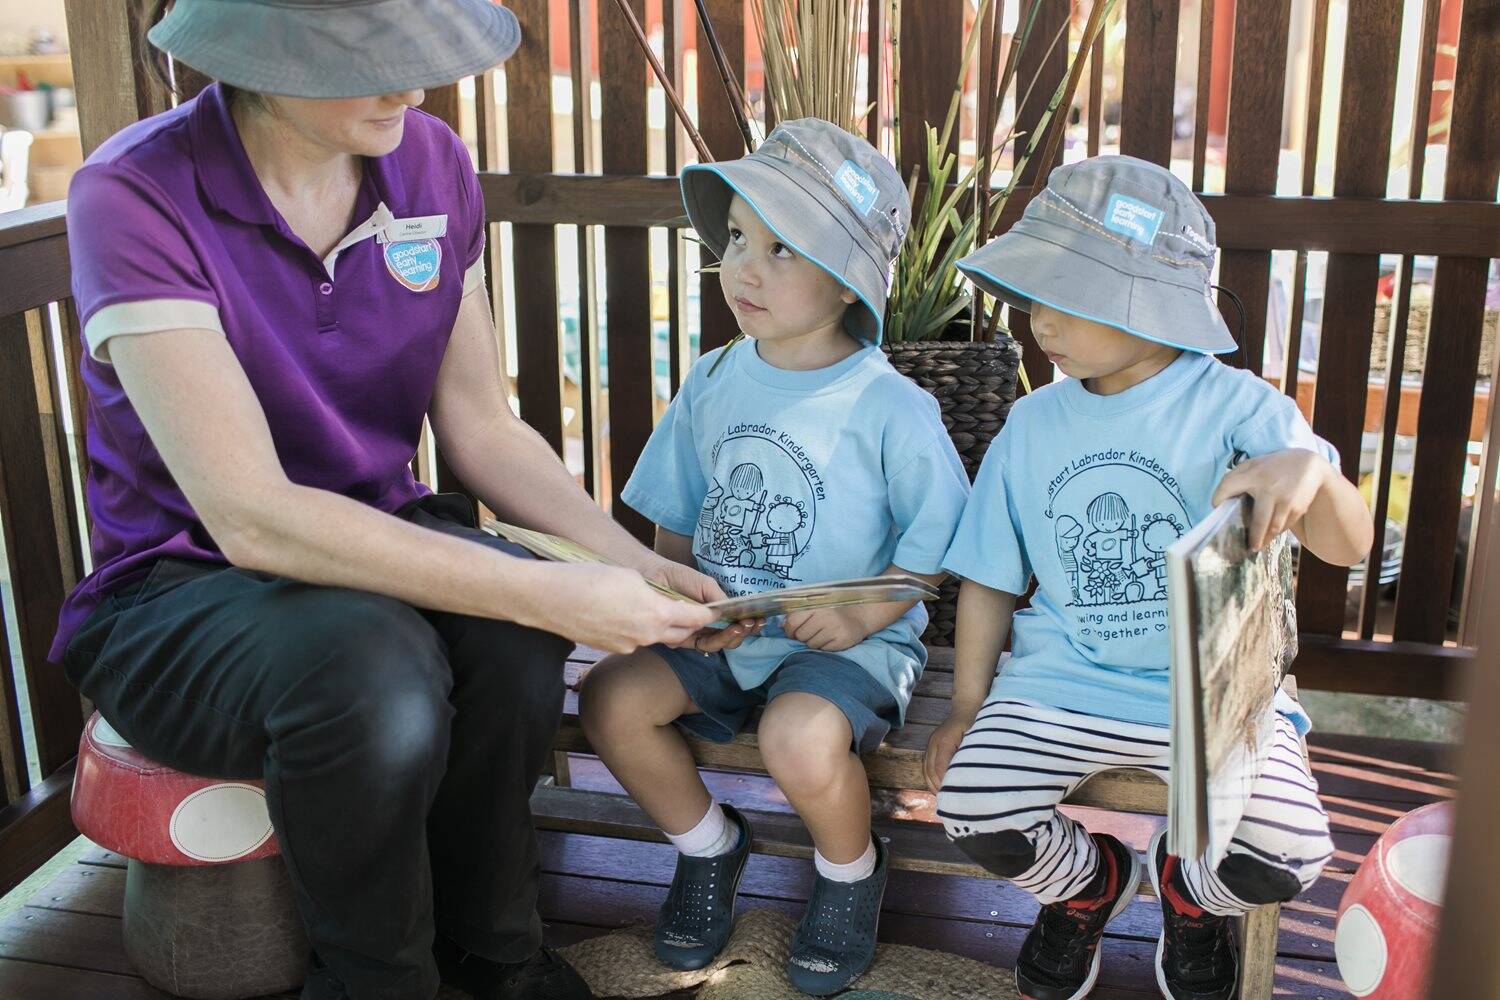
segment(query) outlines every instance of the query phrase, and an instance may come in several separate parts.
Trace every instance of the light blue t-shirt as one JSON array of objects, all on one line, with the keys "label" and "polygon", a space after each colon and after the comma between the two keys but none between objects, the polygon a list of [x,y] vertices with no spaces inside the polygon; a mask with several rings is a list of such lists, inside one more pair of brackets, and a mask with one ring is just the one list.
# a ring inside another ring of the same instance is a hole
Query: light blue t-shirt
[{"label": "light blue t-shirt", "polygon": [[[939,572],[970,490],[967,477],[941,420],[936,399],[893,369],[879,348],[868,346],[832,366],[810,371],[782,370],[762,360],[752,339],[734,346],[710,378],[709,373],[723,348],[699,359],[649,440],[621,496],[625,502],[665,530],[692,537],[697,565],[731,596],[880,573],[893,564],[919,575]],[[928,618],[920,602],[898,621],[838,655],[855,662],[892,693],[903,714],[926,658],[920,639]],[[747,690],[764,682],[787,655],[807,647],[783,634],[779,617],[726,656],[737,683]]]},{"label": "light blue t-shirt", "polygon": [[1169,724],[1167,603],[1165,549],[1210,511],[1214,489],[1235,461],[1291,448],[1311,449],[1337,465],[1336,451],[1313,432],[1293,402],[1257,376],[1200,354],[1185,352],[1154,377],[1115,395],[1094,395],[1076,378],[1048,385],[1018,400],[982,463],[973,494],[943,565],[951,572],[997,590],[1023,595],[1033,574],[1038,582],[1030,607],[1015,613],[1011,655],[994,681],[990,696],[1023,699],[1121,720],[1165,726]]}]

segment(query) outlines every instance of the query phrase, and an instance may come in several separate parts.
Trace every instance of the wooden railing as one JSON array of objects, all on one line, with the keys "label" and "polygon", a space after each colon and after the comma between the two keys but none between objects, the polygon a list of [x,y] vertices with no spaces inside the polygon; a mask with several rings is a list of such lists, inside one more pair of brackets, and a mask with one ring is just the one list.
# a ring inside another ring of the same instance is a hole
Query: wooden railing
[{"label": "wooden railing", "polygon": [[[1401,8],[1400,0],[1352,0],[1342,84],[1334,197],[1274,197],[1291,0],[1202,2],[1201,38],[1215,38],[1214,7],[1234,22],[1232,59],[1225,194],[1205,194],[1224,248],[1220,280],[1246,301],[1249,358],[1261,358],[1272,250],[1300,251],[1288,353],[1296,371],[1306,251],[1331,254],[1312,423],[1356,474],[1366,402],[1379,254],[1422,255],[1438,256],[1404,559],[1390,638],[1377,637],[1373,615],[1345,621],[1346,571],[1304,557],[1298,590],[1303,636],[1297,671],[1302,687],[1429,697],[1455,697],[1474,653],[1448,640],[1447,616],[1489,261],[1500,254],[1500,211],[1493,201],[1500,164],[1495,79],[1500,78],[1500,0],[1465,0],[1458,47],[1443,201],[1385,200]],[[551,33],[547,0],[512,0],[529,40],[506,66],[508,105],[495,105],[493,72],[476,79],[475,136],[491,233],[491,272],[497,320],[514,311],[520,412],[560,451],[566,435],[560,320],[565,297],[579,300],[581,420],[585,485],[627,525],[644,535],[645,521],[614,501],[653,425],[650,230],[666,229],[670,385],[677,387],[687,364],[689,256],[675,178],[648,175],[647,64],[612,7],[570,3],[569,25],[574,107],[586,106],[596,47],[603,86],[597,148],[586,118],[573,116],[573,163],[554,162],[551,65],[543,40]],[[71,302],[64,211],[50,204],[0,217],[0,511],[19,633],[0,642],[0,724],[0,890],[14,884],[72,835],[66,800],[85,705],[45,657],[61,600],[86,567],[86,518],[73,499],[84,472],[78,326]],[[133,25],[120,0],[68,0],[85,143],[90,150],[116,129],[165,105],[119,39]],[[1171,150],[1177,0],[1126,2],[1122,150],[1161,161]],[[956,70],[966,0],[924,0],[903,44],[901,77],[907,121],[942,117]],[[716,156],[739,156],[742,142],[705,58],[697,78],[700,127]],[[1227,48],[1200,50],[1198,127],[1191,149],[1195,188],[1202,190],[1208,146],[1208,81]],[[601,261],[590,239],[580,241],[577,288],[561,289],[556,267],[559,224],[603,229]],[[703,274],[700,300],[702,349],[724,343],[733,327],[710,274]],[[665,61],[679,81],[692,2],[663,0]],[[744,74],[742,3],[708,0],[736,73]],[[1427,0],[1419,80],[1430,81],[1437,44],[1435,0]],[[1034,385],[1052,374],[1029,340],[1024,316],[1012,316]],[[1049,94],[1064,70],[1057,51],[1021,71],[1042,74],[1034,94]],[[668,128],[661,165],[670,176],[687,160],[678,129]],[[1482,487],[1472,551],[1484,551],[1493,497]],[[1044,0],[1037,31],[1054,33],[1068,14],[1062,0]],[[431,93],[428,108],[458,123],[458,89]],[[1100,89],[1089,84],[1088,148],[1100,147]],[[601,394],[598,326],[608,320],[608,396]],[[24,676],[35,738],[23,738],[17,675]],[[1494,416],[1484,439],[1483,483],[1494,483]],[[1406,311],[1397,308],[1390,358],[1403,357]],[[1478,569],[1467,568],[1464,606],[1475,609]],[[1035,99],[1021,108],[1019,127],[1034,125],[1041,109]],[[1014,218],[1038,175],[1035,163],[1009,213]],[[607,309],[592,278],[600,264],[607,270]],[[1314,31],[1321,37],[1329,4],[1314,4]],[[1378,476],[1378,509],[1389,504],[1389,475]],[[453,485],[440,460],[430,476],[439,487]],[[871,23],[879,35],[886,3],[874,2]],[[1316,148],[1317,115],[1307,115],[1308,148]],[[1397,412],[1387,407],[1382,434],[1390,442]],[[1322,50],[1315,45],[1310,74],[1322,78]],[[501,255],[501,223],[509,225],[511,255]],[[27,751],[39,761],[40,782],[28,774]],[[501,302],[500,287],[514,288],[514,302]],[[890,71],[876,58],[872,78]]]},{"label": "wooden railing", "polygon": [[[83,395],[78,368],[76,315],[70,299],[68,253],[62,204],[54,203],[0,216],[0,393],[0,511],[17,631],[12,637],[0,616],[0,778],[3,782],[5,807],[0,810],[0,890],[7,890],[75,836],[68,813],[72,768],[84,715],[84,704],[59,669],[45,661],[63,597],[84,573],[86,541],[73,496],[84,472],[80,454],[70,452],[67,424],[83,429]],[[24,676],[32,737],[25,737],[16,676]],[[41,781],[34,781],[27,756],[36,760]],[[20,663],[12,662],[12,645],[19,651]]]},{"label": "wooden railing", "polygon": [[[1467,0],[1462,11],[1449,119],[1444,200],[1419,200],[1441,36],[1437,2],[1426,2],[1415,48],[1418,56],[1409,163],[1416,180],[1404,199],[1386,199],[1402,28],[1401,0],[1351,0],[1341,75],[1332,197],[1313,197],[1316,156],[1307,156],[1298,197],[1276,197],[1291,26],[1291,1],[1200,0],[1196,127],[1190,150],[1192,181],[1216,220],[1222,254],[1219,281],[1245,301],[1246,356],[1261,370],[1274,250],[1297,254],[1284,369],[1267,373],[1295,395],[1309,252],[1329,254],[1312,417],[1314,428],[1338,448],[1346,476],[1358,478],[1367,401],[1374,391],[1384,397],[1375,497],[1382,537],[1392,489],[1391,456],[1402,393],[1386,393],[1370,369],[1380,254],[1400,255],[1400,279],[1392,311],[1389,383],[1400,385],[1414,256],[1437,256],[1426,368],[1416,404],[1416,454],[1400,579],[1392,609],[1374,582],[1361,588],[1356,613],[1347,613],[1348,572],[1305,555],[1299,568],[1299,612],[1304,635],[1297,670],[1302,687],[1437,698],[1457,696],[1471,651],[1474,598],[1483,567],[1475,556],[1457,568],[1462,486],[1467,467],[1488,264],[1500,254],[1500,207],[1494,200],[1500,161],[1496,118],[1497,0]],[[684,162],[688,150],[675,126],[655,140],[647,122],[648,66],[610,3],[599,5],[594,32],[587,2],[563,25],[552,24],[544,0],[516,0],[528,39],[570,36],[573,108],[587,107],[594,45],[601,55],[600,157],[589,148],[589,116],[572,114],[574,157],[552,156],[553,99],[546,46],[528,42],[507,67],[507,104],[497,107],[488,78],[476,82],[477,152],[489,218],[514,227],[513,260],[493,259],[492,278],[511,270],[514,312],[521,414],[559,448],[566,435],[560,403],[559,301],[577,296],[586,329],[607,318],[609,399],[600,405],[594,366],[583,366],[584,452],[590,489],[643,538],[646,523],[618,502],[618,493],[652,425],[648,229],[668,231],[669,341],[674,390],[685,364],[687,255],[676,234],[684,222],[674,177],[644,176],[649,144],[663,142],[668,175]],[[1122,68],[1120,151],[1165,163],[1173,152],[1175,66],[1179,44],[1179,0],[1132,0],[1120,5],[1126,36]],[[919,154],[917,121],[943,119],[972,5],[963,0],[903,4],[901,167],[908,174]],[[558,225],[602,227],[607,309],[588,278],[567,289],[546,263],[555,259]],[[741,156],[744,148],[698,31],[697,122],[715,156]],[[1329,4],[1312,4],[1301,148],[1317,150]],[[1038,78],[1016,119],[1029,131],[1065,70],[1064,48],[1037,47],[1019,75]],[[679,75],[693,3],[663,0],[662,62]],[[734,330],[710,274],[700,276],[701,346],[716,347]],[[723,0],[708,4],[737,73],[744,80],[742,3]],[[1089,97],[1080,101],[1089,152],[1101,147],[1101,49],[1091,54]],[[1085,1],[1043,0],[1036,31],[1048,38],[1087,9]],[[890,69],[876,45],[870,65],[873,137],[886,116]],[[1030,340],[1024,315],[1009,316],[1033,385],[1050,381],[1052,370]],[[1229,82],[1226,134],[1209,136],[1210,80],[1227,63]],[[1483,553],[1494,495],[1481,486],[1467,551]],[[1495,411],[1489,409],[1480,482],[1495,483]],[[1210,147],[1224,158],[1224,193],[1204,191]],[[1000,228],[1018,216],[1042,165],[1031,164]],[[1448,622],[1456,567],[1462,629]],[[871,3],[871,37],[883,38],[882,3]],[[598,358],[597,345],[584,336],[584,358]],[[594,475],[607,450],[609,476]],[[1233,329],[1239,325],[1228,302],[1221,303]]]}]

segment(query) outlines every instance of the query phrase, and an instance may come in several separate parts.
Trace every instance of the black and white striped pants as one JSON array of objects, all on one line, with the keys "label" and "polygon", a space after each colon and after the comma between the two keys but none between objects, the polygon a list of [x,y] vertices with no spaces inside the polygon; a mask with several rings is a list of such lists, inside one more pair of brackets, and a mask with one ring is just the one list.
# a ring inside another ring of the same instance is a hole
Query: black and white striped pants
[{"label": "black and white striped pants", "polygon": [[[1164,727],[1118,721],[1017,700],[996,700],[986,703],[965,736],[944,777],[937,810],[950,837],[990,868],[1047,904],[1073,897],[1086,886],[1098,867],[1097,847],[1081,824],[1058,811],[1057,805],[1088,776],[1110,768],[1139,768],[1166,779],[1169,772],[1169,731]],[[1288,898],[1311,885],[1333,853],[1328,820],[1290,718],[1278,713],[1268,757],[1252,785],[1252,797],[1228,848],[1229,854],[1216,870],[1200,860],[1182,862],[1182,870],[1196,903],[1221,916],[1244,913],[1263,903]]]}]

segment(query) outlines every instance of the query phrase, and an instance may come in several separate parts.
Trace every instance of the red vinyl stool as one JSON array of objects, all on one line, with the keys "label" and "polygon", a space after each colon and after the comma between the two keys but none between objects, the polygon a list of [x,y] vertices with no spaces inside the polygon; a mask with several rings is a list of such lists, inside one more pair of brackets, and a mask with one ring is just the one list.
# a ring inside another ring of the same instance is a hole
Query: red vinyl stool
[{"label": "red vinyl stool", "polygon": [[304,980],[309,950],[288,875],[273,834],[261,781],[214,780],[174,771],[138,753],[96,712],[86,724],[81,741],[70,810],[77,829],[97,844],[128,859],[123,931],[126,951],[137,971],[156,988],[196,1000],[236,1000],[293,990]]}]

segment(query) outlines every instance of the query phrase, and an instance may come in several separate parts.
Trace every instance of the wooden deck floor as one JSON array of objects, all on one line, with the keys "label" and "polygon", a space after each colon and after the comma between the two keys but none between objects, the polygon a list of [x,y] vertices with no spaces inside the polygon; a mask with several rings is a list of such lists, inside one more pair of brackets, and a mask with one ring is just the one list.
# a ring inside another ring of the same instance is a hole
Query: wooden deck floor
[{"label": "wooden deck floor", "polygon": [[[1346,996],[1332,960],[1332,925],[1339,897],[1378,833],[1407,809],[1452,796],[1455,784],[1439,745],[1313,734],[1312,759],[1334,824],[1338,853],[1329,870],[1308,895],[1286,908],[1280,934],[1277,996],[1331,999]],[[122,858],[92,849],[0,926],[0,1000],[157,1000],[168,997],[135,976],[122,950],[120,917],[124,879]],[[570,834],[543,834],[542,910],[553,943],[564,944],[634,922],[652,920],[671,874],[673,855],[666,845],[616,841]],[[893,871],[881,926],[881,939],[954,952],[1008,967],[1034,914],[1034,906],[1014,889],[986,880]],[[1150,964],[1160,920],[1154,900],[1140,899],[1111,926],[1097,999],[1156,997]],[[788,858],[755,856],[742,883],[742,907],[768,907],[799,914],[810,883],[810,865]],[[767,778],[714,773],[709,780],[718,797],[761,810],[786,806]],[[1114,831],[1141,850],[1159,820],[1081,810],[1091,827]],[[880,800],[880,808],[910,818],[930,817],[931,796],[903,792]],[[605,790],[615,787],[597,760],[579,757],[573,760],[573,784]]]}]

